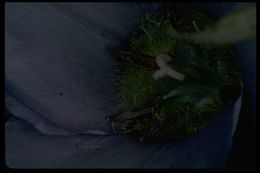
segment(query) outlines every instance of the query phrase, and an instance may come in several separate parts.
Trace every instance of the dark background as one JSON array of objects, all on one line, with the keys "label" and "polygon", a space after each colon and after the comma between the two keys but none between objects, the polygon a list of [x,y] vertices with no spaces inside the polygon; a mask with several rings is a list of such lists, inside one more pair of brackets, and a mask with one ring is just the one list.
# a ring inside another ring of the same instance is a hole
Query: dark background
[{"label": "dark background", "polygon": [[[255,104],[252,98],[252,88],[256,90],[256,86],[252,85],[252,81],[245,81],[245,89],[243,97],[242,106],[240,115],[235,133],[234,137],[232,150],[231,150],[229,158],[228,168],[234,170],[256,170],[256,131]],[[215,9],[215,13],[221,15],[230,9],[231,9],[234,3],[225,4],[217,3],[214,4],[204,3],[202,4],[189,4],[192,6],[197,8],[206,9],[210,12],[210,9]],[[244,75],[244,79],[247,79],[248,74],[247,70],[248,70],[244,63],[240,63],[242,71]],[[7,121],[10,115],[6,109],[5,116],[5,121]],[[255,63],[255,59],[250,59],[251,63]],[[218,10],[213,6],[218,5]]]}]

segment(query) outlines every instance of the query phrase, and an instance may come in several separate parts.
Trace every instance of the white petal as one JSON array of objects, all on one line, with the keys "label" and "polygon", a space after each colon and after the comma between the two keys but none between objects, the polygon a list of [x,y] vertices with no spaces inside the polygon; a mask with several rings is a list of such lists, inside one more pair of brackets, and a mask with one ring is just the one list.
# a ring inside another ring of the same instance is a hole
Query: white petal
[{"label": "white petal", "polygon": [[183,89],[177,88],[179,89],[175,89],[171,91],[165,96],[163,98],[165,99],[175,96],[179,95],[183,93],[182,90]]},{"label": "white petal", "polygon": [[195,107],[200,108],[201,108],[205,106],[207,104],[213,103],[213,102],[212,98],[205,97],[203,98],[195,104]]},{"label": "white petal", "polygon": [[183,81],[185,76],[186,75],[182,75],[184,74],[178,72],[174,70],[170,67],[169,67],[165,70],[168,70],[166,72],[168,75],[169,76],[178,80]]},{"label": "white petal", "polygon": [[167,66],[167,62],[171,61],[172,59],[169,55],[165,54],[162,54],[156,57],[156,61],[157,65],[161,68],[165,68]]},{"label": "white petal", "polygon": [[164,69],[161,69],[157,71],[153,74],[153,78],[156,80],[165,76],[167,76],[167,74]]}]

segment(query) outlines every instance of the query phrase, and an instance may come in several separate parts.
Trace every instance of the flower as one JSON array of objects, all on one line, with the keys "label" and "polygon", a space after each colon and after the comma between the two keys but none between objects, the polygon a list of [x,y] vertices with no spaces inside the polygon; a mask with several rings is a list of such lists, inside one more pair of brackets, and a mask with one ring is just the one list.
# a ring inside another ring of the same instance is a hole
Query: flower
[{"label": "flower", "polygon": [[169,55],[165,54],[162,54],[156,57],[156,61],[157,65],[161,68],[160,69],[156,71],[153,75],[153,78],[156,80],[163,77],[168,75],[169,76],[176,79],[181,81],[184,80],[185,75],[184,75],[181,73],[176,71],[169,66],[168,66],[167,62],[171,61],[172,59]]}]

